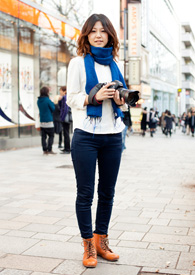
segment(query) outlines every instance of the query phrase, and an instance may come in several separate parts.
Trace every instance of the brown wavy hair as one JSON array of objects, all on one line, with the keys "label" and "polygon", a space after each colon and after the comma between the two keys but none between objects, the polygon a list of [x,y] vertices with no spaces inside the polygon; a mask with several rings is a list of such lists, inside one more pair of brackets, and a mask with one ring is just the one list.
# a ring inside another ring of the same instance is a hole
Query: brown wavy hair
[{"label": "brown wavy hair", "polygon": [[83,26],[77,42],[78,45],[77,50],[77,54],[80,56],[88,54],[88,53],[92,55],[90,49],[90,44],[88,40],[88,36],[92,30],[97,21],[101,22],[104,28],[104,29],[108,35],[108,42],[106,46],[105,47],[107,48],[112,46],[113,48],[112,55],[115,60],[117,56],[118,58],[119,44],[119,40],[118,40],[116,32],[110,20],[103,14],[92,14],[86,21]]}]

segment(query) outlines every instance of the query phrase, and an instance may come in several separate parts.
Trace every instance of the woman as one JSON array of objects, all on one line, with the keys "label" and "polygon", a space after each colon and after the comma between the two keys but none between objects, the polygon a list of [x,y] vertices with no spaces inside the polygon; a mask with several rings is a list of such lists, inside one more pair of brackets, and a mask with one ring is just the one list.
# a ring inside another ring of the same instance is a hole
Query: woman
[{"label": "woman", "polygon": [[157,121],[155,117],[155,112],[153,108],[150,108],[149,119],[150,136],[153,137],[153,133],[155,132],[156,124]]},{"label": "woman", "polygon": [[[43,152],[45,155],[50,154],[57,154],[52,151],[52,147],[54,138],[54,131],[53,114],[55,107],[54,103],[49,99],[49,88],[45,87],[42,87],[40,91],[40,96],[38,99],[37,104],[39,109],[40,117],[40,124],[41,130],[42,144]],[[47,139],[48,136],[48,141]]]},{"label": "woman", "polygon": [[[123,105],[125,100],[119,98],[119,92],[113,88],[108,89],[114,80],[118,80],[122,82],[124,87],[126,87],[123,77],[115,61],[117,57],[119,48],[119,44],[115,30],[109,19],[104,14],[93,14],[86,21],[81,31],[78,41],[77,57],[71,60],[68,71],[67,98],[67,103],[72,109],[74,131],[71,148],[72,159],[76,176],[77,186],[76,213],[79,227],[84,245],[83,265],[87,267],[95,267],[97,264],[97,254],[109,261],[115,261],[119,259],[119,255],[115,254],[108,246],[108,228],[111,215],[116,182],[121,158],[122,146],[122,138],[121,133],[125,127],[121,118],[123,116],[122,112],[118,106]],[[94,234],[92,230],[91,208],[94,192],[96,162],[98,161],[99,178],[98,189],[98,203],[96,216],[95,229]]]},{"label": "woman", "polygon": [[63,130],[64,140],[64,149],[60,150],[62,151],[61,154],[70,154],[70,136],[69,132],[70,126],[70,122],[69,117],[70,109],[67,104],[67,91],[66,86],[62,86],[60,89],[60,93],[61,99],[59,102],[60,110],[60,116]]},{"label": "woman", "polygon": [[147,116],[147,107],[145,107],[142,111],[141,127],[142,132],[142,136],[145,136],[146,128],[147,124],[146,120]]},{"label": "woman", "polygon": [[59,101],[61,98],[61,96],[60,95],[56,95],[54,98],[55,109],[53,113],[54,129],[55,134],[58,134],[59,136],[58,148],[62,148],[62,126],[60,116],[60,110]]},{"label": "woman", "polygon": [[169,132],[170,138],[172,133],[173,132],[171,132],[173,124],[173,118],[170,111],[166,111],[168,112],[166,113],[164,118],[165,124],[165,134],[167,137]]}]

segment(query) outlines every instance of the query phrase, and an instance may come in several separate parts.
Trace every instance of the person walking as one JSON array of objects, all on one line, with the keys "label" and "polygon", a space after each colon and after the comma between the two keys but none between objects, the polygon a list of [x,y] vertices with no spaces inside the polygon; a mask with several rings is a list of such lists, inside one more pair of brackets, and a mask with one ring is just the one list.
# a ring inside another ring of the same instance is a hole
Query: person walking
[{"label": "person walking", "polygon": [[145,134],[147,125],[147,120],[146,122],[147,118],[147,107],[145,107],[142,111],[141,115],[142,113],[141,125],[142,135],[144,138]]},{"label": "person walking", "polygon": [[194,108],[192,108],[191,115],[191,117],[189,119],[189,126],[191,130],[192,136],[193,137],[194,137],[194,133],[195,123],[195,112]]},{"label": "person walking", "polygon": [[41,137],[43,153],[46,155],[49,154],[57,154],[52,151],[52,147],[54,138],[54,131],[53,114],[55,107],[54,103],[49,99],[49,88],[47,87],[42,87],[40,91],[40,97],[38,97],[37,104],[39,109],[40,119]]},{"label": "person walking", "polygon": [[127,132],[127,130],[131,128],[132,124],[130,112],[130,108],[127,104],[123,104],[125,105],[121,106],[121,110],[122,110],[124,116],[123,118],[123,122],[125,125],[125,127],[123,131],[122,132],[122,153],[126,148],[126,144],[125,144]]},{"label": "person walking", "polygon": [[59,105],[60,95],[56,95],[54,98],[55,109],[53,113],[54,126],[54,130],[55,134],[58,134],[59,135],[58,148],[62,148],[62,126],[60,116],[60,107]]},{"label": "person walking", "polygon": [[165,132],[164,132],[166,136],[168,136],[168,132],[171,138],[172,131],[171,133],[173,122],[173,118],[170,111],[168,110],[166,114],[165,115],[164,119],[165,123]]},{"label": "person walking", "polygon": [[[87,267],[95,267],[97,264],[97,254],[105,259],[109,261],[116,261],[120,257],[110,249],[108,245],[108,230],[112,209],[116,183],[121,159],[122,147],[122,137],[121,132],[124,130],[125,126],[121,119],[123,115],[119,107],[124,104],[124,99],[120,99],[117,87],[109,89],[109,86],[115,84],[111,81],[117,80],[121,81],[126,89],[126,86],[124,79],[115,61],[118,57],[119,43],[115,29],[109,19],[104,14],[93,14],[86,21],[81,31],[78,41],[77,57],[73,58],[70,62],[68,70],[67,95],[67,103],[72,109],[74,131],[71,148],[71,152],[77,185],[76,212],[79,227],[84,246],[83,265]],[[94,193],[96,162],[98,165],[99,176],[98,189],[98,200],[94,233],[92,229],[92,218],[91,209]]]},{"label": "person walking", "polygon": [[70,132],[69,134],[70,128],[70,121],[68,117],[69,117],[70,109],[68,105],[67,104],[67,95],[66,86],[62,86],[60,89],[60,94],[62,98],[59,102],[60,110],[60,116],[63,130],[64,140],[64,147],[61,151],[61,154],[70,154]]},{"label": "person walking", "polygon": [[155,131],[156,125],[156,121],[157,121],[155,117],[155,113],[153,108],[150,108],[149,117],[149,125],[150,131],[150,135],[152,138]]}]

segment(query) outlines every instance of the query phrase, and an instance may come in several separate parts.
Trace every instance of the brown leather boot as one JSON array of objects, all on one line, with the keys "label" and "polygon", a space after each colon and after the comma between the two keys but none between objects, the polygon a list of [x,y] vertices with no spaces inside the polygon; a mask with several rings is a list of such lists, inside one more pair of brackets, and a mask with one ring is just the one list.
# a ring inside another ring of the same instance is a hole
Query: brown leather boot
[{"label": "brown leather boot", "polygon": [[117,261],[119,259],[119,255],[113,252],[108,246],[109,242],[107,237],[109,236],[105,235],[101,235],[97,234],[94,233],[95,244],[97,252],[97,256],[98,255],[105,259],[109,261]]},{"label": "brown leather boot", "polygon": [[83,261],[83,265],[86,267],[96,267],[97,263],[97,254],[95,245],[94,238],[90,238],[92,239],[83,239],[84,249]]}]

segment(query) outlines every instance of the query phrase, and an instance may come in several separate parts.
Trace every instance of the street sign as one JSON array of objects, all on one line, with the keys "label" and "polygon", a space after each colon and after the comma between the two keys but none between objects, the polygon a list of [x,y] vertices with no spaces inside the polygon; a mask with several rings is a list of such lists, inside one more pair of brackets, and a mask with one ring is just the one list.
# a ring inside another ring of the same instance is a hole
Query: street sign
[{"label": "street sign", "polygon": [[139,85],[140,83],[140,60],[138,59],[131,60],[130,58],[129,63],[129,84],[132,85]]}]

